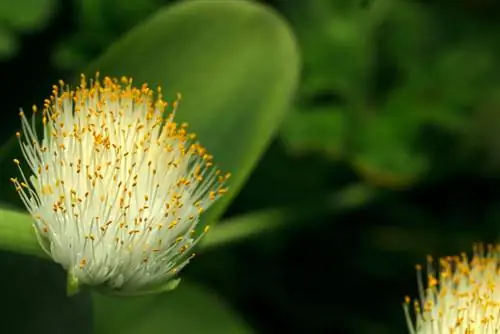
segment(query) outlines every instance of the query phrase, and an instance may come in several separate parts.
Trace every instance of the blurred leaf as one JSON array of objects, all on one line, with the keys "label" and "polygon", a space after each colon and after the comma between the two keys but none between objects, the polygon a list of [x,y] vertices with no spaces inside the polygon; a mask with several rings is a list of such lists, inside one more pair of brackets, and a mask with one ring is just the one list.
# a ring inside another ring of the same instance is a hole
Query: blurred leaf
[{"label": "blurred leaf", "polygon": [[184,333],[204,333],[208,334],[235,333],[252,333],[252,329],[222,301],[214,294],[192,283],[182,282],[177,289],[171,292],[148,297],[141,297],[122,299],[116,299],[98,294],[94,295],[95,318],[94,329],[94,334],[112,334],[116,333],[127,334],[159,334],[175,332]]},{"label": "blurred leaf", "polygon": [[104,11],[108,20],[108,25],[116,31],[120,31],[124,29],[127,29],[152,13],[156,10],[162,6],[160,5],[168,1],[162,0],[130,0],[126,1],[116,0],[108,0],[104,2]]},{"label": "blurred leaf", "polygon": [[[91,66],[92,70],[100,69],[104,75],[132,76],[137,84],[147,81],[153,86],[159,84],[163,86],[166,96],[172,98],[176,92],[182,92],[184,98],[177,116],[179,121],[189,121],[203,144],[210,150],[222,170],[233,173],[229,194],[216,204],[216,208],[205,215],[203,219],[214,220],[219,216],[242,185],[267,146],[284,116],[298,79],[298,55],[291,32],[282,21],[265,7],[245,1],[232,2],[218,1],[190,1],[161,11],[148,21],[126,36]],[[35,240],[30,229],[31,223],[26,216],[24,225],[16,221],[24,217],[6,211],[1,223],[4,227],[6,244],[0,246],[21,252],[33,252]],[[0,174],[5,181],[18,173],[9,159],[22,156],[16,138],[2,148],[2,157],[8,166],[1,165]],[[20,202],[12,188],[0,194],[4,200]]]},{"label": "blurred leaf", "polygon": [[[399,76],[406,78],[406,77],[421,73],[422,69],[432,57],[430,51],[436,40],[439,36],[439,32],[429,14],[429,11],[420,3],[410,1],[376,1],[378,7],[383,7],[383,16],[379,18],[380,24],[377,33],[379,35],[380,51],[383,57],[382,61],[390,62],[390,66],[397,68]],[[390,2],[390,6],[386,4]]]},{"label": "blurred leaf", "polygon": [[293,36],[284,22],[267,8],[253,2],[241,1],[207,1],[185,1],[161,11],[110,48],[91,68],[100,70],[103,74],[132,76],[137,83],[147,81],[152,85],[162,85],[167,99],[175,97],[176,92],[182,92],[183,98],[177,117],[179,121],[188,121],[202,142],[211,152],[220,168],[233,174],[230,184],[230,193],[222,198],[208,214],[212,220],[219,216],[242,185],[264,151],[285,115],[298,80],[298,55]]},{"label": "blurred leaf", "polygon": [[[76,24],[75,29],[71,31],[69,36],[61,41],[55,48],[52,55],[52,63],[56,68],[66,70],[72,71],[86,67],[87,64],[96,57],[113,42],[118,39],[123,31],[119,33],[114,31],[114,27],[109,18],[109,14],[106,10],[107,0],[74,0],[74,6],[72,10],[73,19]],[[132,23],[126,28],[130,29],[134,26]],[[144,19],[143,15],[138,19]]]},{"label": "blurred leaf", "polygon": [[[321,216],[327,213],[337,213],[344,210],[349,210],[365,204],[373,199],[376,195],[376,190],[368,185],[360,184],[354,184],[344,188],[330,196],[321,196],[307,200],[299,206],[289,207],[280,207],[258,211],[228,219],[215,226],[200,242],[200,249],[204,250],[222,246],[278,229],[290,227],[296,222],[307,220],[312,220],[317,216]],[[10,251],[19,252],[43,258],[48,258],[47,254],[40,247],[32,230],[32,220],[29,215],[9,210],[4,208],[0,213],[0,222],[9,222],[5,225],[0,224],[0,244],[2,248]]]},{"label": "blurred leaf", "polygon": [[357,146],[352,154],[352,161],[355,167],[371,182],[378,185],[392,187],[404,186],[412,182],[420,175],[427,170],[428,162],[423,154],[414,148],[414,143],[417,137],[418,124],[410,122],[405,110],[400,110],[398,115],[379,116],[368,120],[363,127],[358,130],[356,141]]},{"label": "blurred leaf", "polygon": [[273,231],[277,229],[290,228],[297,222],[312,221],[317,217],[330,213],[337,213],[364,205],[375,197],[376,193],[375,189],[363,184],[354,184],[343,189],[329,196],[323,196],[305,201],[298,206],[293,206],[262,210],[228,219],[220,223],[211,231],[207,235],[201,242],[200,249],[207,249],[232,243],[244,239],[257,236],[264,233]]},{"label": "blurred leaf", "polygon": [[466,40],[458,44],[451,47],[437,56],[434,68],[430,68],[428,79],[432,83],[435,90],[443,99],[448,104],[455,107],[466,106],[477,103],[485,88],[491,84],[498,82],[498,75],[500,75],[500,68],[497,63],[497,56],[486,45],[478,43],[474,40],[470,41]]},{"label": "blurred leaf", "polygon": [[65,274],[61,266],[57,264],[18,254],[0,252],[0,265],[2,272],[0,279],[0,292],[2,296],[2,301],[6,306],[2,318],[1,333],[26,333],[49,334],[61,333],[92,334],[92,303],[89,293],[83,292],[69,299],[66,295],[66,283]]},{"label": "blurred leaf", "polygon": [[148,289],[144,290],[144,289],[136,291],[128,292],[119,291],[111,289],[107,287],[103,286],[96,287],[95,290],[96,291],[103,294],[107,296],[118,297],[133,297],[144,296],[162,293],[174,290],[180,284],[181,280],[180,278],[175,278],[177,279],[172,279]]},{"label": "blurred leaf", "polygon": [[296,30],[300,45],[304,51],[305,75],[301,88],[306,97],[314,96],[318,92],[334,92],[338,93],[348,100],[354,100],[362,98],[366,91],[373,59],[373,49],[370,25],[366,19],[366,11],[354,1],[339,1],[319,0],[317,1],[302,1],[294,3],[294,6],[286,6],[284,9]]},{"label": "blurred leaf", "polygon": [[0,60],[4,61],[14,56],[17,52],[19,48],[17,37],[12,31],[1,24],[0,29]]},{"label": "blurred leaf", "polygon": [[296,111],[289,115],[282,126],[280,134],[288,147],[293,150],[319,150],[322,152],[328,152],[335,155],[339,155],[344,147],[344,138],[346,126],[344,118],[346,113],[342,108],[328,107],[318,107],[304,112]]},{"label": "blurred leaf", "polygon": [[481,164],[482,172],[491,172],[496,175],[500,166],[500,139],[498,135],[500,128],[500,86],[492,88],[488,96],[483,99],[477,106],[473,117],[468,121],[464,131],[462,148],[466,153],[475,152],[479,152],[479,155],[483,160]]},{"label": "blurred leaf", "polygon": [[80,39],[74,39],[70,40],[67,40],[60,44],[56,49],[52,55],[52,61],[58,69],[71,70],[78,67],[84,67],[88,61],[87,56],[81,49],[85,48],[84,47]]},{"label": "blurred leaf", "polygon": [[22,32],[30,32],[40,28],[47,24],[54,13],[56,9],[57,4],[55,0],[18,0],[14,1],[4,0],[0,0],[0,17],[2,22],[13,29]]},{"label": "blurred leaf", "polygon": [[2,203],[2,207],[0,210],[0,249],[30,255],[32,255],[43,258],[47,258],[47,254],[40,247],[33,229],[31,216],[26,213],[17,212],[10,208],[5,207]]},{"label": "blurred leaf", "polygon": [[[73,11],[77,25],[76,33],[72,36],[70,36],[68,41],[64,41],[61,45],[62,49],[67,44],[71,45],[75,48],[74,52],[79,53],[86,50],[88,54],[94,57],[93,52],[103,50],[121,36],[113,31],[113,26],[109,19],[109,14],[106,10],[106,6],[107,0],[75,0],[75,7]],[[144,20],[144,17],[139,18]],[[132,28],[132,25],[127,28]]]},{"label": "blurred leaf", "polygon": [[88,29],[95,32],[100,30],[105,31],[109,28],[106,19],[104,8],[106,0],[75,0],[75,12],[76,20],[81,28]]},{"label": "blurred leaf", "polygon": [[[421,140],[419,131],[426,125],[433,125],[460,136],[471,126],[474,116],[470,109],[479,103],[491,92],[490,87],[500,73],[491,51],[472,41],[463,41],[460,45],[445,49],[430,62],[426,67],[413,65],[413,72],[388,94],[387,101],[375,111],[375,114],[360,131],[356,139],[358,146],[354,154],[355,165],[373,182],[388,185],[395,182],[405,184],[412,182],[429,170],[431,163],[425,153],[416,149],[416,143]],[[484,134],[482,125],[477,132]],[[489,128],[493,126],[497,122],[491,122]],[[405,64],[410,60],[404,59]],[[494,147],[488,151],[493,151]]]}]

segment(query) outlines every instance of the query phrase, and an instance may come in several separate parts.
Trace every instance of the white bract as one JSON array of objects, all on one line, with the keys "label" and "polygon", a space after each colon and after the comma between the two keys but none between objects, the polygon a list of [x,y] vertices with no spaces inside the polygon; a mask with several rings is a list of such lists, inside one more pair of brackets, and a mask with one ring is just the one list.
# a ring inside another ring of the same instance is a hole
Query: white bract
[{"label": "white bract", "polygon": [[[34,220],[34,226],[41,245],[54,261],[61,264],[80,282],[89,285],[106,285],[115,289],[131,291],[168,281],[187,264],[192,255],[190,251],[206,230],[195,233],[200,214],[227,190],[224,185],[229,175],[223,175],[213,166],[212,157],[186,130],[187,124],[176,124],[173,119],[179,100],[172,104],[172,112],[166,120],[163,116],[167,106],[160,89],[155,93],[145,84],[138,88],[132,87],[132,80],[124,77],[119,80],[106,77],[101,83],[98,75],[88,86],[82,74],[81,85],[74,90],[67,88],[63,82],[53,88],[53,95],[45,101],[42,112],[33,107],[33,123],[29,122],[21,111],[22,133],[17,133],[23,153],[30,170],[29,175],[21,169],[21,179],[10,179]],[[44,133],[41,138],[37,135],[34,118],[41,113]]]},{"label": "white bract", "polygon": [[460,256],[441,258],[439,265],[439,270],[437,274],[432,268],[432,259],[429,257],[429,268],[427,278],[427,287],[424,291],[422,279],[421,267],[417,265],[420,300],[414,302],[416,317],[415,323],[411,318],[409,307],[411,302],[407,296],[404,307],[410,334],[496,334],[500,332],[500,245],[490,246],[486,252],[483,246],[475,246],[474,255],[470,261],[464,253]]}]

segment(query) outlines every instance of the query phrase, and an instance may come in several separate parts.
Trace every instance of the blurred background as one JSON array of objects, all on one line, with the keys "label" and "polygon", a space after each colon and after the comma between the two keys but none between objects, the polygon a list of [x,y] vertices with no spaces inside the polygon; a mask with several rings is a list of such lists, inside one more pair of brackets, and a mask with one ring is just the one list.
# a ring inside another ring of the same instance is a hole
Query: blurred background
[{"label": "blurred background", "polygon": [[[495,242],[500,222],[500,67],[500,4],[494,0],[440,0],[428,1],[364,0],[268,0],[260,2],[273,8],[289,23],[298,41],[302,58],[301,80],[293,105],[278,134],[224,217],[225,224],[255,224],[257,231],[220,247],[209,248],[185,270],[184,276],[198,282],[221,298],[257,333],[406,333],[402,304],[405,294],[416,296],[415,264],[425,262],[425,255],[443,256],[470,250],[474,241]],[[114,41],[161,7],[177,1],[158,0],[17,0],[0,2],[0,73],[4,83],[1,93],[3,117],[0,127],[0,142],[7,141],[18,127],[17,109],[40,103],[47,95],[52,84],[78,71],[107,48]],[[11,298],[15,323],[34,322],[43,326],[48,320],[35,314],[52,302]],[[6,271],[19,265],[18,259],[2,265]],[[71,318],[66,323],[85,327],[85,321]],[[2,277],[3,287],[17,287]],[[50,333],[70,333],[62,327]]]}]

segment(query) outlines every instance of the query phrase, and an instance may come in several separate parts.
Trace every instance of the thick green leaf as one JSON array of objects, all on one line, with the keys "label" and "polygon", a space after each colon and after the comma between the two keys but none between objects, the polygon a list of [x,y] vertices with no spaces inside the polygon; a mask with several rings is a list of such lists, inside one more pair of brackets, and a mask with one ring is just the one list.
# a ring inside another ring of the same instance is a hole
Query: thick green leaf
[{"label": "thick green leaf", "polygon": [[162,85],[167,99],[173,99],[178,92],[182,93],[183,99],[177,116],[179,121],[187,121],[205,146],[212,152],[218,165],[224,170],[233,174],[230,185],[230,193],[221,200],[211,212],[211,220],[220,215],[246,179],[271,139],[284,117],[297,84],[299,64],[298,53],[292,33],[283,21],[267,8],[252,2],[242,1],[186,1],[160,11],[148,21],[127,35],[91,66],[90,74],[94,70],[100,70],[103,74],[132,76],[137,84],[146,80],[152,85]]},{"label": "thick green leaf", "polygon": [[177,116],[179,121],[188,121],[200,140],[212,153],[221,169],[233,174],[230,184],[230,192],[211,211],[211,220],[220,215],[244,182],[273,136],[285,115],[298,81],[299,63],[298,53],[293,35],[285,23],[266,7],[247,1],[204,1],[185,1],[160,11],[152,18],[127,35],[92,65],[89,74],[94,70],[100,70],[103,74],[119,76],[123,75],[132,76],[137,84],[146,80],[152,85],[162,85],[167,99],[174,99],[177,92],[182,93],[183,99]]},{"label": "thick green leaf", "polygon": [[[230,184],[230,191],[204,218],[211,221],[219,216],[242,185],[264,151],[285,115],[298,81],[299,63],[298,53],[292,33],[284,22],[266,7],[247,1],[189,1],[161,10],[114,45],[86,71],[90,74],[99,69],[102,75],[132,76],[137,84],[147,81],[151,86],[162,85],[167,99],[173,99],[178,91],[183,94],[183,100],[177,115],[179,121],[188,121],[200,140],[211,152],[222,170],[233,174]],[[9,159],[22,156],[15,138],[2,148],[1,156],[4,160],[0,172],[0,179],[7,180],[18,173]],[[24,252],[32,249],[35,245],[19,241],[29,238],[19,232],[9,244],[9,249]],[[0,195],[3,200],[12,202],[16,197],[15,191],[6,188]],[[0,220],[1,225],[7,227],[14,222]],[[15,227],[27,233],[32,233],[28,228]]]},{"label": "thick green leaf", "polygon": [[[229,219],[218,225],[201,241],[200,250],[210,249],[215,247],[224,245],[288,226],[295,221],[301,221],[306,217],[312,219],[316,216],[325,214],[327,212],[336,212],[353,208],[364,204],[374,198],[376,193],[372,187],[362,184],[354,184],[328,196],[320,196],[310,199],[298,207],[282,207],[263,210]],[[34,233],[30,233],[31,227],[31,217],[27,214],[19,213],[2,208],[0,212],[0,243],[5,250],[19,251],[18,242],[32,247],[25,247],[20,250],[27,254],[47,258],[47,256],[38,245]],[[23,236],[27,238],[20,241],[19,236]]]},{"label": "thick green leaf", "polygon": [[32,226],[32,218],[28,214],[15,211],[3,205],[0,209],[0,248],[3,250],[13,251],[29,255],[34,255],[39,257],[46,258],[47,254],[40,247]]},{"label": "thick green leaf", "polygon": [[233,334],[254,332],[237,315],[232,312],[228,306],[215,295],[196,285],[182,282],[178,288],[171,292],[148,297],[142,297],[123,299],[116,299],[98,294],[94,294],[95,319],[94,334],[112,334],[116,333],[127,334],[200,333],[209,334],[229,333]]}]

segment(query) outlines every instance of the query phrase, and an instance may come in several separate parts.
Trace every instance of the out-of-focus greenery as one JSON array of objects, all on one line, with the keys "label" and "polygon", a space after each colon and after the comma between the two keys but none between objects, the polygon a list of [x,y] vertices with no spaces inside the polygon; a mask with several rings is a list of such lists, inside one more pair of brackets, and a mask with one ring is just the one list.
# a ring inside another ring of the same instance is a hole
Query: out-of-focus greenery
[{"label": "out-of-focus greenery", "polygon": [[[9,83],[1,94],[6,121],[0,124],[1,142],[7,141],[18,126],[16,108],[39,104],[59,77],[74,78],[78,71],[99,68],[112,74],[129,75],[164,86],[169,96],[179,89],[185,96],[178,117],[187,119],[218,158],[236,175],[233,195],[207,218],[221,220],[199,247],[199,256],[184,271],[179,289],[161,295],[123,300],[83,293],[76,299],[65,298],[63,273],[56,265],[7,253],[2,256],[4,300],[9,310],[6,333],[89,333],[92,320],[95,333],[161,333],[171,331],[190,333],[286,332],[337,333],[405,333],[401,303],[405,294],[416,295],[414,264],[424,260],[426,254],[449,255],[468,250],[474,241],[495,242],[500,222],[500,109],[500,6],[493,0],[474,1],[320,0],[273,0],[248,2],[243,0],[193,1],[44,0],[28,6],[33,1],[19,0],[14,4],[1,0],[0,15],[7,17],[0,23],[0,52],[4,74]],[[6,160],[13,158],[16,141],[2,147],[0,174],[5,181],[0,192],[2,200],[12,203],[13,193],[7,178],[15,171]],[[0,210],[0,221],[19,219],[22,234],[30,219],[23,215]],[[294,89],[299,53],[301,57],[301,79],[295,96],[289,96]],[[294,100],[285,117],[283,108],[290,97]],[[13,244],[4,248],[15,250],[17,241],[2,233]],[[294,47],[288,24],[298,42],[298,52]],[[38,253],[36,248],[24,248],[26,254]],[[28,234],[24,244],[34,245]]]},{"label": "out-of-focus greenery", "polygon": [[158,9],[171,2],[170,0],[131,0],[127,1],[113,0],[73,0],[71,9],[66,14],[71,16],[72,20],[76,27],[72,30],[70,34],[60,40],[58,45],[53,51],[52,60],[55,66],[60,69],[75,70],[79,68],[83,68],[123,34],[130,30],[130,28],[144,20],[150,15],[154,14]]},{"label": "out-of-focus greenery", "polygon": [[[99,71],[106,75],[119,77],[126,74],[139,83],[146,82],[164,87],[162,93],[168,101],[174,100],[177,92],[188,98],[182,101],[182,111],[177,116],[178,122],[189,122],[196,135],[216,158],[218,167],[231,173],[230,191],[202,217],[205,223],[212,223],[220,217],[232,198],[242,186],[278,128],[287,111],[298,83],[299,67],[299,55],[295,39],[287,24],[269,8],[249,2],[191,1],[160,8],[113,44],[87,66],[85,72],[91,75]],[[196,285],[186,283],[177,292],[127,301],[125,308],[120,307],[125,303],[118,299],[104,299],[94,294],[94,331],[100,333],[126,332],[131,333],[159,333],[169,329],[196,332],[201,328],[208,328],[215,333],[224,332],[250,332],[246,325],[228,310],[224,304]],[[31,218],[4,208],[1,212],[0,246],[4,250],[28,254],[43,254],[30,229]],[[15,137],[2,146],[2,166],[0,173],[7,180],[12,168],[6,167],[14,157],[23,155]],[[121,320],[129,308],[133,314],[144,311],[147,315],[140,322],[131,318],[131,324]],[[2,202],[19,205],[19,200],[4,190],[0,195]],[[191,312],[199,315],[190,328],[184,322],[192,316]],[[204,317],[196,308],[202,310],[210,303],[210,309]],[[54,329],[46,326],[45,331],[50,332]],[[169,318],[163,312],[169,309]]]},{"label": "out-of-focus greenery", "polygon": [[471,5],[464,1],[462,5],[449,7],[441,2],[423,3],[416,1],[372,1],[369,5],[361,6],[355,1],[321,1],[299,2],[296,6],[281,6],[294,25],[304,50],[305,73],[297,111],[287,120],[282,134],[291,150],[313,150],[348,160],[366,177],[371,181],[388,185],[414,182],[427,173],[452,167],[448,164],[437,166],[434,151],[432,135],[444,135],[457,136],[455,151],[448,149],[452,159],[470,159],[475,149],[483,149],[488,162],[495,168],[498,163],[495,152],[495,134],[484,130],[484,123],[497,122],[495,107],[500,96],[498,77],[499,73],[498,58],[500,50],[497,43],[491,43],[500,37],[499,33],[488,23],[479,24],[480,17],[462,17],[460,11]]},{"label": "out-of-focus greenery", "polygon": [[5,61],[11,59],[19,50],[19,38],[23,35],[35,33],[46,27],[49,23],[57,7],[57,0],[19,0],[17,1],[0,1],[0,60]]}]

